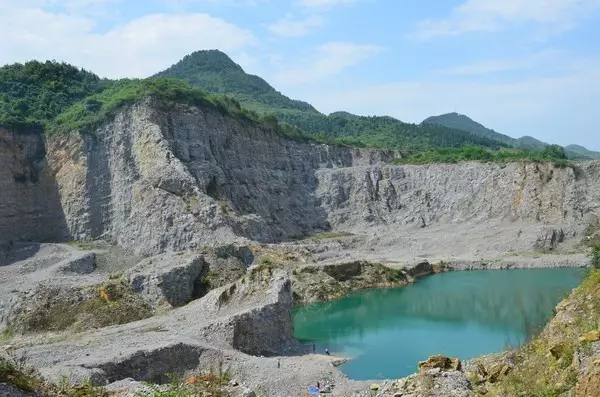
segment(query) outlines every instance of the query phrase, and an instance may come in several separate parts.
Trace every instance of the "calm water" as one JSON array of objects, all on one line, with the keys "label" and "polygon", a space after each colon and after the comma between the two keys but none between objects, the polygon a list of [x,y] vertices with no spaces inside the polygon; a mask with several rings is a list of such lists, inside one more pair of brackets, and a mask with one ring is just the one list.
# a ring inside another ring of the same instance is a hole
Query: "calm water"
[{"label": "calm water", "polygon": [[316,344],[317,352],[323,352],[326,347],[333,354],[354,358],[339,368],[352,379],[398,378],[415,372],[418,362],[436,353],[465,359],[502,350],[508,346],[520,343],[525,339],[528,329],[544,327],[557,303],[581,281],[584,269],[524,269],[524,270],[453,272],[427,277],[408,287],[370,290],[353,294],[339,301],[309,305],[297,308],[294,314],[296,338],[309,345]]}]

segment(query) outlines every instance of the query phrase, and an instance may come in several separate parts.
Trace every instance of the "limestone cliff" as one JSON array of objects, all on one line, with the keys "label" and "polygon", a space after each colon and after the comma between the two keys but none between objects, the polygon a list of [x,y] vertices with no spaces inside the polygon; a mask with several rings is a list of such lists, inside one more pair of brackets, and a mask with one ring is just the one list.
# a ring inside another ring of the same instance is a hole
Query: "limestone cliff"
[{"label": "limestone cliff", "polygon": [[7,130],[0,128],[0,251],[8,246],[11,241],[30,240],[40,241],[59,240],[67,235],[67,231],[56,186],[51,174],[51,170],[46,163],[44,141],[42,135],[34,131],[24,134],[15,134]]},{"label": "limestone cliff", "polygon": [[90,135],[75,134],[50,138],[44,143],[38,135],[13,137],[4,131],[0,143],[0,181],[1,187],[0,220],[1,240],[80,239],[103,238],[139,253],[150,254],[248,238],[264,242],[273,242],[327,230],[360,230],[389,225],[424,227],[482,221],[524,222],[548,230],[537,236],[542,249],[580,234],[587,223],[597,220],[600,198],[600,162],[591,162],[572,167],[559,168],[548,164],[520,163],[499,164],[469,163],[448,165],[402,166],[389,165],[395,154],[389,151],[346,148],[292,141],[267,128],[251,122],[225,116],[214,109],[164,103],[154,99],[146,99],[108,120]]}]

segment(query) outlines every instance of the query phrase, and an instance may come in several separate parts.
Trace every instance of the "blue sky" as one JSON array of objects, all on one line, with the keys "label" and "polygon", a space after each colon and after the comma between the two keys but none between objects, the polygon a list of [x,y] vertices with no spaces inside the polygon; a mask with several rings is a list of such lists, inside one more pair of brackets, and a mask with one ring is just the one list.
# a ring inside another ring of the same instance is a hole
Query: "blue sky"
[{"label": "blue sky", "polygon": [[217,48],[226,52],[249,72],[260,75],[287,96],[309,102],[325,113],[342,110],[364,115],[389,115],[408,122],[419,122],[426,117],[456,110],[500,132],[513,136],[531,135],[548,142],[561,144],[578,143],[600,151],[600,118],[596,117],[600,104],[600,0],[441,0],[422,2],[402,0],[200,0],[0,0],[0,64],[21,62],[32,59],[64,60],[107,77],[145,77],[169,66],[190,52],[201,49]]}]

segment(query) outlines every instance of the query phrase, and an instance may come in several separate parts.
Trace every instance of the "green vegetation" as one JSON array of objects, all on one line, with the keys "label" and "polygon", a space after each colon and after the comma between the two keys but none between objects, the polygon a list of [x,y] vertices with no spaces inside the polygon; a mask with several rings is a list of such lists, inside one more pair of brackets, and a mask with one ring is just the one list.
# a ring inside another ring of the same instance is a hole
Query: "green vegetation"
[{"label": "green vegetation", "polygon": [[43,304],[35,307],[21,316],[13,325],[18,329],[24,332],[59,331],[70,329],[79,330],[104,327],[112,325],[128,323],[150,317],[153,310],[121,280],[110,280],[97,287],[92,287],[86,290],[82,291],[83,299],[79,299],[77,293],[72,293],[75,298],[54,294]]},{"label": "green vegetation", "polygon": [[102,387],[96,387],[89,381],[85,382],[81,385],[77,386],[70,385],[65,378],[58,385],[52,384],[42,379],[41,375],[27,364],[27,357],[25,353],[18,355],[12,350],[9,349],[7,358],[0,356],[0,384],[7,384],[32,395],[36,395],[50,397],[108,397],[108,393]]},{"label": "green vegetation", "polygon": [[[600,270],[592,270],[578,288],[567,298],[569,304],[562,309],[568,311],[567,315],[559,316],[549,323],[543,333],[521,348],[508,353],[510,362],[514,363],[514,368],[487,385],[486,395],[493,396],[513,395],[518,396],[550,396],[571,395],[574,387],[578,380],[577,370],[571,365],[576,351],[583,352],[590,350],[590,345],[595,340],[600,320],[600,311],[591,309],[600,307]],[[501,363],[488,367],[493,369],[503,367]]]},{"label": "green vegetation", "polygon": [[565,147],[565,151],[566,150],[570,157],[574,158],[589,159],[600,159],[600,152],[592,151],[582,146],[573,144]]},{"label": "green vegetation", "polygon": [[136,397],[187,397],[204,396],[208,395],[216,397],[224,397],[233,395],[225,387],[231,379],[231,368],[225,368],[221,360],[216,366],[211,367],[207,370],[201,372],[197,375],[191,376],[184,379],[180,379],[176,376],[171,376],[172,380],[170,384],[164,385],[159,385],[147,384],[149,391],[136,392]]},{"label": "green vegetation", "polygon": [[600,243],[599,245],[595,245],[592,247],[591,258],[591,263],[594,268],[599,269],[600,269]]},{"label": "green vegetation", "polygon": [[536,152],[530,152],[513,149],[508,149],[492,150],[477,146],[467,145],[459,148],[447,148],[429,149],[419,152],[414,153],[405,158],[394,160],[398,164],[417,164],[440,163],[455,163],[463,161],[486,161],[507,162],[519,160],[527,160],[535,162],[551,162],[557,165],[568,165],[567,158],[563,148],[557,145],[548,145],[544,150]]},{"label": "green vegetation", "polygon": [[[391,117],[359,116],[340,111],[326,116],[307,103],[290,99],[276,90],[260,77],[247,74],[225,54],[216,50],[194,52],[168,69],[148,79],[107,80],[67,64],[48,61],[9,65],[0,68],[0,125],[17,132],[45,131],[48,135],[77,132],[90,134],[106,120],[114,116],[121,110],[147,97],[159,98],[166,107],[180,103],[210,107],[225,115],[247,122],[257,123],[285,137],[299,141],[334,144],[357,147],[391,148],[399,150],[404,159],[402,163],[454,162],[468,160],[497,161],[512,161],[520,159],[555,162],[564,160],[556,145],[547,145],[530,137],[524,137],[517,140],[488,129],[465,116],[450,114],[427,119],[419,125],[402,122]],[[587,156],[583,147],[575,147],[580,156]]]},{"label": "green vegetation", "polygon": [[318,113],[312,106],[304,102],[292,100],[278,92],[264,80],[257,76],[246,74],[243,69],[222,52],[217,50],[208,50],[206,51],[198,51],[186,56],[179,62],[164,71],[156,74],[153,78],[173,78],[184,81],[192,85],[216,94],[226,94],[243,103],[248,108],[252,110],[262,112],[263,110],[276,108],[300,110],[314,113]]},{"label": "green vegetation", "polygon": [[[543,151],[548,144],[530,136],[526,136],[516,139],[487,128],[464,115],[456,113],[448,113],[438,116],[430,117],[424,120],[421,124],[433,124],[442,125],[447,127],[469,132],[478,136],[498,141],[511,146],[517,149],[528,152]],[[582,146],[576,145],[567,145],[564,149],[569,159],[576,160],[600,159],[600,153],[589,150]]]},{"label": "green vegetation", "polygon": [[[52,133],[77,130],[85,132],[89,132],[105,120],[115,115],[118,111],[126,106],[131,105],[147,97],[154,97],[162,100],[201,106],[211,106],[217,109],[222,113],[228,115],[234,115],[252,120],[254,116],[249,112],[241,108],[238,102],[229,98],[210,95],[201,90],[196,89],[181,81],[169,79],[124,79],[113,83],[110,87],[100,93],[90,96],[84,101],[79,101],[58,116],[49,126],[48,133]],[[89,110],[89,102],[94,104],[94,110]]]},{"label": "green vegetation", "polygon": [[64,63],[49,61],[43,62],[32,61],[24,64],[8,65],[0,68],[0,126],[15,130],[40,130],[55,117],[74,103],[83,99],[88,96],[99,92],[110,83],[91,73]]}]

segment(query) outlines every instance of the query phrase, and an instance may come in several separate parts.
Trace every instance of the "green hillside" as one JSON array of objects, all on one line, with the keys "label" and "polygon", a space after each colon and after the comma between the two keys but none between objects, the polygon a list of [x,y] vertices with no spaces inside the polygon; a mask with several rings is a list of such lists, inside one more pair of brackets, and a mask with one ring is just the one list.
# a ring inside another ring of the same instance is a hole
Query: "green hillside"
[{"label": "green hillside", "polygon": [[475,135],[499,141],[509,145],[516,146],[516,140],[508,136],[487,128],[481,124],[476,122],[468,117],[454,112],[437,116],[433,116],[426,119],[421,124],[434,124],[443,125],[447,127],[469,132]]},{"label": "green hillside", "polygon": [[[430,117],[424,120],[421,124],[436,124],[469,132],[475,135],[499,141],[521,150],[530,151],[542,151],[549,145],[531,136],[524,136],[516,139],[500,133],[488,128],[464,115],[454,112]],[[600,158],[600,153],[591,151],[582,146],[576,145],[570,145],[564,148],[566,153],[570,159],[579,160],[586,160]]]},{"label": "green hillside", "polygon": [[180,79],[213,93],[225,94],[237,99],[246,107],[260,113],[273,115],[281,122],[300,128],[309,134],[336,139],[343,143],[360,146],[397,148],[409,151],[415,151],[436,147],[460,147],[466,145],[475,145],[495,149],[508,146],[502,142],[455,129],[437,125],[418,125],[405,123],[390,117],[370,117],[358,116],[345,112],[337,112],[328,116],[320,113],[312,106],[304,102],[293,100],[281,94],[260,77],[248,74],[225,54],[217,50],[206,50],[194,52],[166,70],[158,73],[152,77],[167,77]]},{"label": "green hillside", "polygon": [[600,159],[600,152],[594,151],[592,151],[582,146],[573,144],[565,147],[568,153],[579,156],[584,159],[586,158],[593,159]]},{"label": "green hillside", "polygon": [[108,86],[108,80],[102,80],[94,74],[67,64],[50,61],[42,62],[33,61],[23,64],[16,64],[0,67],[0,125],[13,129],[28,128],[42,129],[44,125],[52,120],[59,114],[76,102],[88,96],[101,91]]},{"label": "green hillside", "polygon": [[403,162],[453,162],[466,160],[503,161],[527,158],[536,161],[565,161],[564,148],[544,145],[542,150],[535,152],[525,152],[511,146],[492,134],[484,134],[483,125],[473,132],[436,124],[415,124],[405,123],[391,117],[359,116],[344,112],[338,112],[327,115],[321,114],[309,104],[291,99],[278,92],[261,78],[247,74],[226,55],[217,50],[196,52],[165,71],[147,79],[131,79],[113,80],[101,79],[92,73],[64,63],[31,61],[24,64],[8,65],[0,68],[0,125],[16,132],[37,131],[54,134],[76,131],[87,133],[112,116],[120,109],[150,95],[170,101],[211,107],[225,115],[259,123],[295,140],[342,144],[352,146],[391,148],[398,149],[403,155]]},{"label": "green hillside", "polygon": [[242,68],[221,51],[215,50],[208,50],[204,51],[198,51],[186,56],[179,62],[167,69],[151,77],[158,78],[174,78],[185,81],[193,86],[200,87],[212,93],[221,94],[226,94],[240,101],[245,107],[257,111],[262,111],[266,109],[289,109],[318,114],[312,106],[304,102],[293,100],[283,95],[272,87],[264,80],[258,76],[246,74]]}]

